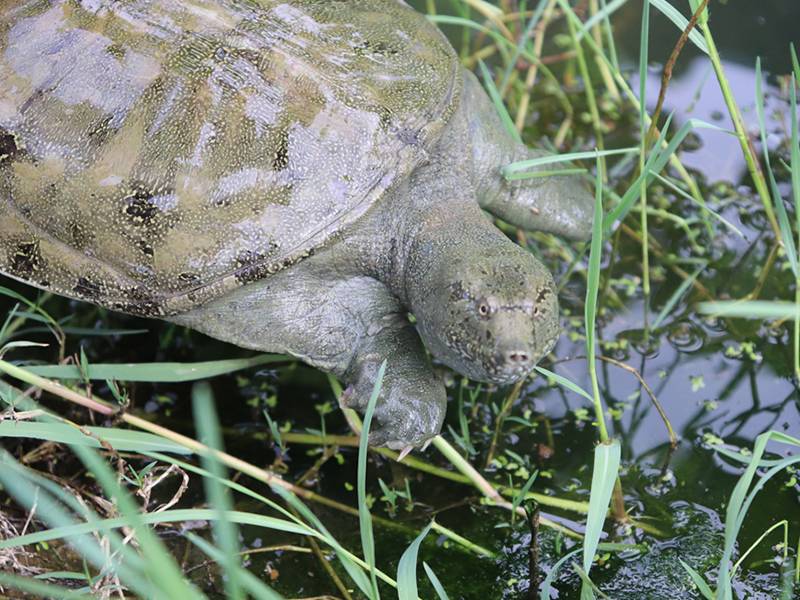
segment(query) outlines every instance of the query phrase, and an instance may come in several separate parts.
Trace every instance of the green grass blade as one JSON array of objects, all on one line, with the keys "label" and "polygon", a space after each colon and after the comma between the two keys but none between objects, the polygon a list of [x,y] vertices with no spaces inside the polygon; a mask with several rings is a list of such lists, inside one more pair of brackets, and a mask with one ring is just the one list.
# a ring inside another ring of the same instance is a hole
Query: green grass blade
[{"label": "green grass blade", "polygon": [[423,567],[430,582],[438,596],[439,600],[449,600],[448,596],[445,590],[440,581],[432,569],[427,563],[423,561]]},{"label": "green grass blade", "polygon": [[37,439],[73,445],[81,445],[93,448],[101,448],[100,439],[108,443],[118,451],[142,452],[146,451],[167,452],[179,454],[191,454],[191,451],[162,437],[148,433],[115,428],[95,427],[83,426],[79,428],[75,426],[61,423],[49,423],[5,420],[0,422],[0,437]]},{"label": "green grass blade", "polygon": [[520,36],[515,49],[508,61],[499,90],[501,97],[505,96],[511,75],[517,67],[517,62],[522,53],[525,46],[534,28],[540,19],[549,0],[539,0],[539,1],[528,22],[525,28],[524,33]]},{"label": "green grass blade", "polygon": [[525,179],[542,178],[546,178],[558,176],[563,176],[582,175],[588,172],[586,168],[576,167],[574,168],[568,168],[547,170],[525,171],[526,172],[513,173],[506,176],[506,181],[513,181]]},{"label": "green grass blade", "polygon": [[727,228],[744,240],[745,237],[742,231],[738,229],[735,225],[723,217],[717,212],[713,210],[706,205],[701,203],[695,198],[667,178],[660,174],[656,174],[655,177],[674,191],[686,199],[694,203],[716,219]]},{"label": "green grass blade", "polygon": [[521,144],[522,140],[506,107],[503,101],[500,93],[495,84],[494,79],[483,61],[479,61],[479,66],[486,90],[504,126],[511,137],[517,142]]},{"label": "green grass blade", "polygon": [[379,370],[375,384],[364,415],[362,429],[360,436],[357,472],[357,493],[358,499],[360,534],[364,558],[369,567],[370,573],[371,592],[370,596],[371,600],[379,600],[380,597],[376,580],[375,549],[371,518],[366,500],[366,468],[368,452],[368,436],[375,408],[381,389],[386,367],[386,361],[384,361]]},{"label": "green grass blade", "polygon": [[587,288],[585,302],[585,321],[587,358],[590,378],[592,385],[592,397],[600,440],[604,442],[608,441],[608,436],[596,372],[596,341],[595,336],[598,293],[600,280],[601,260],[603,241],[603,232],[602,173],[599,155],[597,161],[595,188],[595,200],[587,278]]},{"label": "green grass blade", "polygon": [[510,48],[514,48],[513,44],[498,32],[470,19],[456,16],[444,15],[427,15],[426,17],[431,23],[454,25],[476,30],[491,37],[499,49]]},{"label": "green grass blade", "polygon": [[538,471],[534,471],[532,474],[520,490],[512,499],[512,519],[516,512],[517,508],[519,507],[527,496],[533,484],[538,476]]},{"label": "green grass blade", "polygon": [[582,598],[584,597],[589,599],[593,599],[596,592],[602,600],[613,600],[600,590],[591,580],[586,572],[577,564],[573,563],[574,570],[578,575],[587,591],[582,593]]},{"label": "green grass blade", "polygon": [[784,471],[788,468],[800,463],[800,455],[793,455],[779,461],[765,473],[761,475],[756,483],[749,492],[739,508],[739,513],[737,521],[735,525],[738,531],[743,526],[745,518],[750,507],[758,494],[772,477]]},{"label": "green grass blade", "polygon": [[417,560],[419,548],[422,542],[427,535],[431,528],[431,524],[425,527],[404,552],[400,559],[397,570],[398,600],[417,600],[418,589],[417,586]]},{"label": "green grass blade", "polygon": [[350,556],[327,530],[317,516],[298,498],[290,492],[278,486],[272,486],[270,488],[309,522],[306,523],[274,501],[256,492],[251,489],[231,480],[217,477],[205,469],[170,456],[154,452],[143,452],[143,454],[157,460],[178,466],[182,469],[202,476],[215,478],[221,484],[241,494],[246,495],[280,513],[300,528],[304,535],[318,536],[320,540],[327,544],[336,552],[337,556],[345,569],[365,595],[369,595],[370,583],[361,567],[351,560]]},{"label": "green grass blade", "polygon": [[[648,56],[649,57],[650,3],[645,1],[643,8],[640,35],[639,67],[640,137],[639,169],[642,174],[647,172],[645,168],[647,151],[648,118],[646,104]],[[647,328],[647,312],[649,307],[650,287],[649,232],[647,206],[647,189],[648,177],[641,179],[639,195],[641,209],[640,214],[640,227],[642,239],[641,245],[642,261],[642,289],[645,300],[643,307],[644,311],[645,324]]]},{"label": "green grass blade", "polygon": [[[130,518],[125,517],[105,518],[93,523],[75,522],[54,528],[0,541],[0,550],[8,548],[50,541],[67,537],[90,534],[99,530],[114,529],[131,526]],[[238,511],[231,511],[226,515],[229,520],[240,525],[247,525],[281,532],[320,537],[316,532],[309,532],[307,528],[285,520],[253,513]],[[174,509],[155,513],[145,513],[141,515],[141,522],[148,525],[205,520],[212,521],[218,518],[218,512],[213,509]],[[3,479],[4,486],[7,479]]]},{"label": "green grass blade", "polygon": [[294,494],[277,486],[273,486],[273,491],[302,516],[319,532],[321,539],[333,549],[345,570],[362,592],[368,597],[371,593],[371,584],[364,571],[352,558],[350,553],[346,551],[326,528],[317,516]]},{"label": "green grass blade", "polygon": [[652,325],[653,329],[657,329],[667,316],[672,312],[673,308],[691,286],[697,278],[707,266],[707,262],[703,262],[689,277],[685,278],[681,284],[673,293],[664,305]]},{"label": "green grass blade", "polygon": [[626,147],[622,148],[599,151],[585,151],[559,154],[547,155],[508,164],[501,169],[502,174],[508,179],[517,174],[543,166],[548,165],[565,162],[572,162],[578,160],[625,154],[633,154],[638,153],[639,147]]},{"label": "green grass blade", "polygon": [[93,596],[77,591],[28,578],[0,572],[0,586],[16,589],[43,598],[51,598],[61,600],[92,600]]},{"label": "green grass blade", "polygon": [[[618,54],[616,48],[616,44],[614,37],[609,15],[606,15],[603,20],[603,29],[609,54],[607,61],[604,56],[602,57],[605,63],[610,63],[609,68],[612,72],[621,72],[618,59]],[[606,0],[600,0],[601,9],[606,9]]]},{"label": "green grass blade", "polygon": [[622,7],[628,0],[613,0],[589,18],[581,28],[577,31],[576,38],[579,41],[598,23],[607,19],[618,9]]},{"label": "green grass blade", "polygon": [[[11,455],[4,451],[0,451],[0,483],[6,492],[28,511],[35,510],[38,517],[48,524],[52,529],[7,539],[0,541],[0,550],[17,547],[36,542],[34,536],[39,536],[47,540],[64,539],[85,559],[99,569],[104,568],[108,562],[107,554],[92,534],[103,530],[101,520],[85,507],[81,506],[80,514],[88,521],[84,522],[77,521],[47,490],[55,486],[51,481],[49,486],[38,485],[42,477],[18,463]],[[124,585],[144,597],[152,597],[157,591],[150,581],[142,575],[144,566],[140,557],[132,551],[128,545],[122,545],[118,535],[109,536],[112,547],[120,551],[125,560],[114,565],[115,571]],[[79,504],[75,499],[71,498],[67,505]]]},{"label": "green grass blade", "polygon": [[781,301],[769,301],[759,300],[757,301],[726,301],[704,302],[700,303],[697,308],[698,312],[726,317],[734,317],[750,319],[796,319],[799,311],[796,303]]},{"label": "green grass blade", "polygon": [[184,579],[181,569],[153,530],[146,526],[141,514],[139,505],[132,499],[127,490],[120,485],[115,474],[104,459],[91,448],[75,445],[70,447],[99,483],[107,497],[113,499],[126,522],[132,529],[141,549],[141,554],[146,564],[145,571],[153,583],[165,597],[172,598],[195,597],[206,597]]},{"label": "green grass blade", "polygon": [[[772,431],[763,433],[756,438],[753,448],[750,462],[739,479],[731,494],[726,511],[723,555],[720,560],[718,572],[718,586],[716,596],[717,600],[728,600],[734,597],[731,579],[730,562],[736,546],[736,540],[748,510],[756,495],[763,487],[769,479],[783,470],[786,466],[800,462],[800,456],[791,456],[783,460],[761,477],[751,491],[750,487],[757,473],[758,465],[769,441],[785,441],[787,436]],[[800,447],[795,440],[788,442]]]},{"label": "green grass blade", "polygon": [[56,330],[60,330],[60,325],[45,311],[38,305],[40,304],[31,301],[25,297],[6,287],[0,285],[0,295],[4,295],[13,299],[29,307],[33,311],[41,315],[46,323]]},{"label": "green grass blade", "polygon": [[793,68],[793,72],[795,79],[795,86],[800,80],[800,64],[794,43],[790,43],[790,51]]},{"label": "green grass blade", "polygon": [[553,590],[552,586],[560,570],[567,561],[580,552],[583,549],[579,547],[571,551],[558,560],[551,568],[542,584],[540,594],[539,596],[540,600],[551,600]]},{"label": "green grass blade", "polygon": [[[601,443],[595,448],[589,510],[584,540],[582,568],[588,576],[599,543],[619,469],[621,449],[618,441],[613,440],[607,443]],[[584,583],[581,592],[581,599],[594,597],[591,588]]]},{"label": "green grass blade", "polygon": [[785,251],[795,278],[800,276],[797,251],[790,222],[771,167],[764,114],[764,97],[762,87],[762,76],[760,56],[756,58],[755,76],[756,98],[755,104],[760,133],[764,164],[774,201],[774,206]]},{"label": "green grass blade", "polygon": [[[218,480],[227,478],[226,470],[213,453],[208,453],[201,456],[204,467],[215,477],[204,478],[203,483],[207,500],[216,511],[218,516],[212,523],[215,540],[222,554],[222,565],[225,573],[224,584],[227,598],[234,600],[244,600],[245,596],[239,576],[240,571],[238,529],[227,517],[233,506],[229,488],[224,487]],[[215,451],[223,451],[223,443],[211,388],[207,381],[193,384],[192,391],[193,414],[195,425],[200,440]]]},{"label": "green grass blade", "polygon": [[[790,162],[791,178],[798,232],[800,232],[800,134],[798,131],[798,114],[796,88],[799,80],[793,75],[790,86],[791,149]],[[797,59],[796,55],[792,55],[795,63],[795,69],[798,70]]]},{"label": "green grass blade", "polygon": [[673,117],[671,113],[666,120],[658,140],[654,145],[643,171],[631,185],[623,196],[622,201],[605,216],[604,229],[608,233],[615,221],[624,219],[633,204],[639,197],[641,189],[642,178],[647,177],[647,184],[651,181],[653,177],[662,171],[685,138],[692,130],[702,128],[733,134],[730,131],[698,119],[690,119],[684,123],[666,146],[661,148]]},{"label": "green grass blade", "polygon": [[538,366],[535,368],[537,372],[548,378],[553,379],[556,383],[569,390],[584,397],[591,402],[593,401],[593,397],[591,395],[576,384],[568,379],[549,370]]},{"label": "green grass blade", "polygon": [[[251,358],[231,359],[191,363],[150,363],[128,364],[95,364],[89,366],[85,375],[91,380],[99,380],[104,381],[109,379],[122,381],[162,383],[173,382],[186,382],[209,378],[257,366],[290,360],[292,358],[280,355],[263,354]],[[48,365],[44,366],[27,366],[27,370],[38,375],[50,378],[70,380],[84,380],[84,375],[79,367],[72,365]]]},{"label": "green grass blade", "polygon": [[594,344],[595,322],[600,276],[603,237],[603,226],[604,216],[602,198],[603,187],[601,177],[600,152],[596,154],[595,196],[594,209],[587,278],[587,287],[585,303],[585,322],[587,342],[590,360],[593,360],[594,352]]},{"label": "green grass blade", "polygon": [[[689,21],[675,8],[666,0],[649,0],[650,3],[676,25],[681,32],[685,30]],[[704,53],[708,55],[709,51],[708,47],[701,33],[694,27],[689,35],[689,39],[694,45]]]},{"label": "green grass blade", "polygon": [[681,559],[679,558],[679,562],[687,572],[695,585],[706,600],[714,600],[714,592],[699,573]]}]

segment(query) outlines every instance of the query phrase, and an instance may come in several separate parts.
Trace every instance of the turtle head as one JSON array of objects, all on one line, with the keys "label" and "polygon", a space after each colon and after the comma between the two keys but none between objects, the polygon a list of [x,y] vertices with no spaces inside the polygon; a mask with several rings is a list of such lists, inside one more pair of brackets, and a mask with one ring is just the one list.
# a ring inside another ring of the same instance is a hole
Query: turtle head
[{"label": "turtle head", "polygon": [[461,259],[439,274],[438,283],[430,288],[420,315],[416,313],[420,334],[433,354],[449,366],[473,379],[500,384],[509,384],[524,378],[544,355],[551,351],[559,335],[557,292],[552,277],[545,267],[531,253],[511,244],[497,251]]}]

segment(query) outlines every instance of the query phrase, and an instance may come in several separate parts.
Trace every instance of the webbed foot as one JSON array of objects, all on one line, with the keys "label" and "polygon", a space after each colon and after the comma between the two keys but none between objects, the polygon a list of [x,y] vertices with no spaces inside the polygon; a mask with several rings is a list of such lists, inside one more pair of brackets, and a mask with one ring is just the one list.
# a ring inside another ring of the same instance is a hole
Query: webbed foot
[{"label": "webbed foot", "polygon": [[[446,411],[446,393],[443,383],[436,378],[423,355],[411,357],[399,355],[389,359],[376,406],[369,436],[369,445],[374,446],[385,446],[395,450],[422,446],[440,432]],[[376,358],[362,361],[356,380],[345,391],[339,400],[343,405],[361,411],[365,410],[372,392],[380,366]]]}]

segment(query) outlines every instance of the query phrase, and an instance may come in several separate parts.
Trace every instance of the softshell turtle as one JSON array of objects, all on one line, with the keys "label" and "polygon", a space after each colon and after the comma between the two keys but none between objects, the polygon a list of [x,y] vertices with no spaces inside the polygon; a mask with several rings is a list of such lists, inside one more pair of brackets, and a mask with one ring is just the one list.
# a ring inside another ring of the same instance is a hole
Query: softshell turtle
[{"label": "softshell turtle", "polygon": [[592,215],[592,197],[571,177],[555,177],[506,182],[500,166],[536,154],[510,137],[476,78],[462,67],[444,35],[400,0],[23,0],[0,7],[0,271],[29,284],[124,312],[169,320],[247,348],[292,355],[345,380],[349,405],[364,407],[382,362],[388,360],[372,443],[400,447],[420,444],[440,431],[447,398],[424,350],[466,376],[502,385],[519,380],[554,346],[559,330],[557,296],[551,275],[535,257],[500,233],[482,209],[518,226],[584,239],[588,234]]}]

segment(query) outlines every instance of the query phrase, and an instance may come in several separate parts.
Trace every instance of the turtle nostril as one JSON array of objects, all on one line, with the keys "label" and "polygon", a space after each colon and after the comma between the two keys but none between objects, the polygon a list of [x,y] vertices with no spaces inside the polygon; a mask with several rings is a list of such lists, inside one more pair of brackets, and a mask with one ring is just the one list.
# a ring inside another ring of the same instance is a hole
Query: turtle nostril
[{"label": "turtle nostril", "polygon": [[507,358],[509,362],[520,365],[526,364],[530,362],[530,354],[525,351],[512,351],[507,354]]}]

